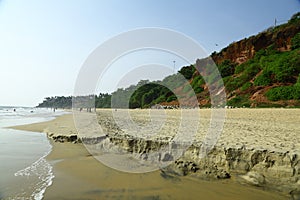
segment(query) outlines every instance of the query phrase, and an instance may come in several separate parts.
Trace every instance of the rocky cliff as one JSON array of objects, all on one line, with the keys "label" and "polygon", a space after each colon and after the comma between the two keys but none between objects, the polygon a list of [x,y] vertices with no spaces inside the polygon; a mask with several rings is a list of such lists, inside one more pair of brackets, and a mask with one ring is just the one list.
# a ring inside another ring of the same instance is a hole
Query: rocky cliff
[{"label": "rocky cliff", "polygon": [[[225,88],[227,96],[227,105],[235,107],[300,107],[300,80],[299,76],[300,70],[300,47],[298,43],[300,43],[300,13],[296,13],[287,23],[274,27],[272,27],[256,35],[232,43],[217,53],[215,52],[211,54],[211,58],[216,64],[222,78]],[[195,66],[187,66],[182,68],[179,72],[187,78],[192,86],[197,96],[200,106],[210,106],[210,101],[207,80],[213,79],[205,73],[210,67],[209,59],[206,58],[197,60]],[[162,105],[171,106],[178,106],[179,104],[176,100],[161,103]],[[181,85],[175,91],[186,91],[186,85]],[[202,74],[192,68],[200,69]],[[189,105],[189,98],[184,101]],[[206,76],[206,81],[200,80]],[[293,92],[296,95],[286,95]],[[194,72],[192,76],[189,76],[190,72]]]},{"label": "rocky cliff", "polygon": [[255,53],[262,49],[265,49],[271,45],[274,45],[275,49],[282,52],[291,50],[291,40],[296,34],[300,32],[299,22],[292,23],[294,17],[294,22],[298,18],[296,13],[290,20],[289,24],[285,24],[281,26],[274,27],[270,27],[270,28],[262,32],[257,35],[235,42],[234,42],[227,47],[222,50],[218,53],[214,53],[211,55],[213,60],[218,64],[222,63],[225,60],[229,60],[234,63],[241,64],[254,57]]}]

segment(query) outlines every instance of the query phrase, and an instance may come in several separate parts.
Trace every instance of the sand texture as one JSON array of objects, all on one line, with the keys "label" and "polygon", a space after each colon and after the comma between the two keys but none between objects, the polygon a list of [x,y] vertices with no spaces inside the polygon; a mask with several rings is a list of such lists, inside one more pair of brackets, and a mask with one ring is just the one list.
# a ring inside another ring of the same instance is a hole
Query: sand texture
[{"label": "sand texture", "polygon": [[64,114],[66,115],[58,116],[56,119],[49,121],[39,123],[35,123],[27,125],[23,125],[10,127],[7,128],[13,128],[13,129],[29,131],[38,132],[42,132],[47,134],[47,136],[57,142],[77,142],[77,131],[74,122],[73,118],[73,114]]},{"label": "sand texture", "polygon": [[[55,168],[59,174],[50,188],[46,191],[46,197],[56,198],[55,193],[65,181],[73,187],[79,187],[77,191],[71,190],[60,191],[64,194],[75,192],[87,198],[93,199],[98,196],[116,199],[111,192],[116,185],[120,186],[115,192],[122,197],[128,197],[139,196],[143,199],[155,199],[157,196],[151,196],[152,192],[163,199],[176,196],[178,200],[184,198],[183,194],[194,194],[193,197],[197,197],[192,188],[196,185],[214,190],[218,184],[226,183],[226,187],[238,188],[244,199],[250,199],[263,198],[258,196],[254,198],[247,189],[257,189],[252,187],[242,189],[235,183],[249,184],[288,195],[297,200],[300,196],[300,125],[300,110],[296,109],[227,109],[225,122],[222,132],[213,149],[203,159],[201,154],[203,146],[202,142],[206,136],[211,118],[211,109],[200,109],[200,118],[194,118],[194,113],[185,115],[183,129],[187,134],[196,130],[192,143],[183,156],[175,160],[160,172],[153,172],[135,176],[144,181],[156,180],[159,189],[154,191],[154,186],[145,184],[142,190],[148,188],[149,195],[141,191],[141,197],[137,191],[130,193],[130,188],[136,188],[141,186],[138,178],[134,176],[118,172],[103,166],[86,151],[81,144],[61,143],[54,143],[54,148],[48,159],[56,163]],[[138,110],[130,110],[130,119],[113,114],[119,110],[97,110],[97,120],[101,126],[102,132],[98,134],[93,132],[94,137],[100,137],[104,136],[114,145],[119,146],[126,151],[138,154],[148,153],[162,146],[165,142],[172,141],[181,130],[180,126],[182,114],[181,110],[166,110],[164,114],[160,111]],[[78,142],[77,138],[72,115],[64,115],[50,122],[14,127],[18,129],[45,132],[57,142]],[[160,188],[168,182],[166,177],[172,177],[187,186],[191,189],[174,190],[165,191]],[[230,199],[225,191],[221,187],[218,196],[206,196],[211,199]],[[140,127],[139,131],[129,126],[132,121]],[[226,182],[203,182],[201,180],[221,180]],[[231,199],[237,199],[238,192],[232,192]],[[269,192],[263,195],[265,199],[272,198]],[[95,188],[95,193],[82,194]],[[99,180],[111,180],[109,185]],[[87,182],[85,186],[80,186],[83,180]],[[258,195],[263,191],[257,190],[254,195]],[[275,192],[276,198],[281,198],[279,194]],[[119,179],[121,183],[113,184]],[[128,187],[122,184],[127,181]],[[136,139],[138,134],[144,134]],[[103,191],[96,190],[102,187]],[[95,129],[89,125],[89,129]],[[80,137],[86,134],[79,134]],[[150,117],[149,113],[155,117]],[[108,174],[106,179],[104,174]],[[189,182],[191,177],[193,181]]]}]

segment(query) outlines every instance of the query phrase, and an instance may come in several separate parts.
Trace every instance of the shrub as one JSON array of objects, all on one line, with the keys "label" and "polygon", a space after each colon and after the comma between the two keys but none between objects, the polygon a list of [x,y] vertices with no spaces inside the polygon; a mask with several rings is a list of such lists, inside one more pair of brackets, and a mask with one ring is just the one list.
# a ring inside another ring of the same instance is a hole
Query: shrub
[{"label": "shrub", "polygon": [[297,50],[292,57],[292,58],[289,59],[289,60],[291,64],[291,66],[293,70],[294,74],[299,73],[300,73],[300,51]]},{"label": "shrub", "polygon": [[197,94],[203,92],[205,90],[201,87],[199,86],[195,88],[193,88],[195,93]]},{"label": "shrub", "polygon": [[272,44],[268,46],[265,50],[265,55],[273,55],[279,52],[277,50],[275,47],[275,44]]},{"label": "shrub", "polygon": [[254,78],[252,77],[255,76],[261,69],[260,65],[256,63],[254,63],[250,65],[244,70],[243,74],[247,76],[248,79]]},{"label": "shrub", "polygon": [[239,88],[242,84],[241,83],[241,78],[239,77],[234,78],[230,79],[230,81],[226,81],[225,87],[227,91],[232,91]]},{"label": "shrub", "polygon": [[294,74],[290,73],[289,74],[288,68],[287,70],[277,71],[275,75],[275,79],[279,82],[282,83],[289,82],[293,82],[293,77],[292,75]]},{"label": "shrub", "polygon": [[220,74],[222,77],[226,77],[234,74],[235,68],[235,64],[233,63],[229,60],[225,60],[220,64],[219,63],[218,67]]},{"label": "shrub", "polygon": [[151,104],[151,103],[154,99],[158,97],[157,94],[155,94],[154,90],[150,90],[149,92],[143,94],[142,99],[142,107],[144,107]]},{"label": "shrub", "polygon": [[[203,80],[202,76],[196,76],[191,83],[192,88],[196,94],[199,93],[201,93],[203,91],[205,90],[200,86],[204,84],[204,78]],[[185,92],[185,87],[183,91]],[[187,91],[189,90],[187,89],[186,89]]]},{"label": "shrub", "polygon": [[234,79],[231,75],[230,77],[227,77],[223,78],[224,85],[226,85],[226,84]]},{"label": "shrub", "polygon": [[266,94],[267,98],[272,101],[285,100],[289,100],[294,99],[299,100],[300,98],[300,87],[298,86],[281,86],[279,87],[273,88],[269,90]]},{"label": "shrub", "polygon": [[297,33],[291,40],[292,44],[291,47],[292,49],[296,49],[300,47],[300,33]]},{"label": "shrub", "polygon": [[203,80],[202,76],[197,76],[195,77],[194,77],[191,83],[191,85],[193,88],[199,86],[203,85],[204,83],[204,78]]},{"label": "shrub", "polygon": [[152,104],[158,104],[162,102],[166,101],[166,97],[163,95],[160,96],[152,102],[154,103]]},{"label": "shrub", "polygon": [[246,63],[242,63],[244,64],[241,64],[235,67],[235,69],[234,73],[237,74],[238,74],[244,71],[246,66]]},{"label": "shrub", "polygon": [[266,55],[266,53],[265,49],[263,49],[259,50],[259,51],[255,53],[254,59],[256,60],[260,60],[262,57]]},{"label": "shrub", "polygon": [[271,84],[272,80],[271,79],[271,74],[273,74],[269,71],[263,71],[263,73],[257,77],[256,78],[254,81],[254,85],[257,86],[266,86],[270,84]]},{"label": "shrub", "polygon": [[249,96],[247,95],[245,96],[239,96],[235,97],[227,102],[227,105],[231,106],[240,107],[250,107],[250,102],[248,98]]},{"label": "shrub", "polygon": [[196,69],[195,68],[192,64],[191,66],[188,66],[182,67],[180,71],[178,72],[180,73],[187,79],[193,78],[192,77],[192,76]]},{"label": "shrub", "polygon": [[294,88],[293,99],[298,100],[300,100],[300,83],[299,85],[297,84],[293,86],[295,87]]},{"label": "shrub", "polygon": [[241,88],[240,87],[241,91],[245,91],[246,90],[252,86],[252,83],[249,82],[245,83]]},{"label": "shrub", "polygon": [[177,97],[174,95],[172,95],[167,98],[167,102],[171,102],[172,101],[177,100]]},{"label": "shrub", "polygon": [[297,13],[296,13],[292,16],[288,22],[288,23],[292,23],[297,22],[300,18],[300,12],[299,12]]},{"label": "shrub", "polygon": [[298,76],[297,83],[296,81],[295,86],[300,86],[300,73]]}]

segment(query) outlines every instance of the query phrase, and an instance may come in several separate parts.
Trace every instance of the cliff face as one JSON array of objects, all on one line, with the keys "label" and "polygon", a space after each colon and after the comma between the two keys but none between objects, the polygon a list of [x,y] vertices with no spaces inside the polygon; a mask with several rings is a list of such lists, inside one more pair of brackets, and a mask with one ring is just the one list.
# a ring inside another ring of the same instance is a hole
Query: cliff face
[{"label": "cliff face", "polygon": [[279,26],[280,27],[273,27],[263,32],[262,32],[255,36],[252,36],[231,44],[227,47],[222,50],[218,53],[214,53],[211,55],[216,64],[220,64],[225,60],[229,60],[234,63],[241,64],[254,57],[255,53],[262,49],[264,49],[273,44],[275,48],[279,51],[289,51],[291,48],[291,40],[299,31],[300,33],[300,28],[299,23],[295,23],[295,24]]},{"label": "cliff face", "polygon": [[[210,94],[215,93],[208,90],[208,82],[212,89],[215,82],[216,84],[216,75],[211,66],[215,64],[221,76],[225,88],[227,104],[228,107],[296,107],[300,106],[300,80],[299,76],[300,72],[300,13],[296,13],[287,23],[274,27],[268,29],[258,34],[231,44],[218,53],[214,52],[207,58],[198,59],[194,65],[183,67],[179,71],[189,82],[197,96],[200,107],[210,107],[211,103]],[[159,103],[168,107],[178,107],[180,103],[176,100]],[[187,91],[187,84],[179,84],[175,91]],[[192,104],[188,96],[183,101],[187,104],[182,106],[193,107],[197,105]]]},{"label": "cliff face", "polygon": [[261,150],[240,148],[215,148],[204,158],[199,158],[199,154],[200,146],[192,146],[187,151],[184,156],[171,165],[166,171],[172,173],[183,175],[190,175],[206,179],[220,179],[229,178],[235,175],[240,182],[245,182],[249,184],[283,192],[292,195],[292,197],[300,194],[299,188],[300,186],[300,157],[296,154],[291,154],[288,152],[283,153],[265,150]]}]

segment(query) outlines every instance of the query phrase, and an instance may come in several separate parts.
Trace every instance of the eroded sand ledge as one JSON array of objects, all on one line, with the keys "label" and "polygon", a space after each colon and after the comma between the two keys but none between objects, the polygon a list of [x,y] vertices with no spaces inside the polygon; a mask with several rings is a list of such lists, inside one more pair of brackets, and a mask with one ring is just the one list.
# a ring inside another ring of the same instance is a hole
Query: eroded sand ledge
[{"label": "eroded sand ledge", "polygon": [[[299,125],[300,117],[300,110],[294,109],[233,109],[228,111],[223,133],[214,149],[203,159],[199,158],[199,153],[201,146],[201,142],[196,142],[185,152],[184,156],[178,159],[172,164],[162,171],[167,174],[188,175],[198,177],[204,179],[219,179],[230,178],[269,189],[282,192],[287,195],[291,195],[293,199],[300,199],[300,159],[299,154],[300,146],[300,129]],[[115,133],[106,135],[112,143],[117,144],[134,153],[142,153],[151,149],[159,148],[162,144],[156,141],[136,140],[124,136],[124,134],[116,135],[118,129],[108,116],[109,110],[100,110],[99,123],[108,130],[105,131]],[[51,125],[47,125],[47,129],[40,129],[46,126],[42,123],[35,124],[28,126],[20,126],[15,128],[26,130],[42,131],[47,133],[49,137],[58,142],[78,142],[74,125],[71,115],[65,115]],[[210,110],[201,110],[202,121],[200,125],[196,141],[201,141],[208,125],[210,114]],[[138,117],[136,119],[138,123],[149,120],[142,115],[148,115],[145,110],[130,111],[136,113]],[[171,116],[176,116],[179,111],[168,111]]]}]

